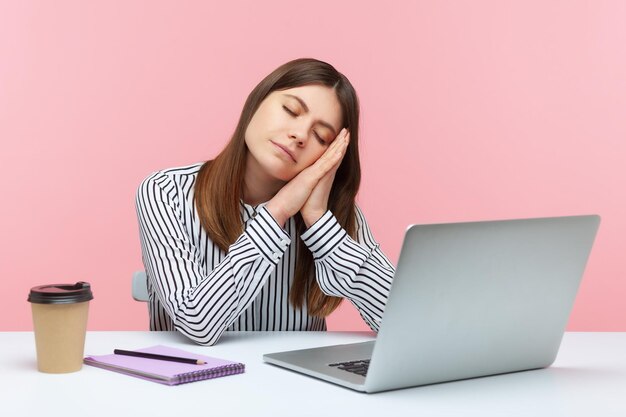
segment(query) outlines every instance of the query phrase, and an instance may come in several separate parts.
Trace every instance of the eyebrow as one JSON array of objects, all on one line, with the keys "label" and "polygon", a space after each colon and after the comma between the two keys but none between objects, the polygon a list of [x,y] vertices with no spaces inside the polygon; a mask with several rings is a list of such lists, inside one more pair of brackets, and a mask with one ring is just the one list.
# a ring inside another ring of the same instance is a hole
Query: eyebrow
[{"label": "eyebrow", "polygon": [[[288,94],[284,94],[285,96],[296,99],[304,109],[306,111],[304,112],[309,112],[309,109],[305,102],[299,97],[294,95]],[[332,131],[335,136],[337,135],[336,131],[332,125],[322,120],[317,120],[318,123],[326,127]]]}]

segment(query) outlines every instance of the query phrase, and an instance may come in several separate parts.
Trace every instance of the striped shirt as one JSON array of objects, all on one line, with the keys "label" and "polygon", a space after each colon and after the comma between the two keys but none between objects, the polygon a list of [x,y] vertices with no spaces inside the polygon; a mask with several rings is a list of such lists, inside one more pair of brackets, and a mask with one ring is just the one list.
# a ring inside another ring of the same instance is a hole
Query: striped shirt
[{"label": "striped shirt", "polygon": [[[195,182],[202,163],[161,170],[151,174],[141,182],[135,194],[143,261],[148,279],[150,330],[177,330],[199,344],[214,345],[226,330],[326,330],[325,319],[308,315],[306,305],[296,310],[289,302],[289,291],[293,282],[296,258],[296,228],[293,216],[282,228],[265,207],[266,203],[253,206],[241,202],[240,207],[244,231],[225,253],[213,243],[201,225],[193,199]],[[357,241],[352,239],[329,210],[300,236],[313,255],[317,283],[325,294],[349,299],[372,330],[378,330],[395,270],[374,239],[361,210],[356,207]]]}]

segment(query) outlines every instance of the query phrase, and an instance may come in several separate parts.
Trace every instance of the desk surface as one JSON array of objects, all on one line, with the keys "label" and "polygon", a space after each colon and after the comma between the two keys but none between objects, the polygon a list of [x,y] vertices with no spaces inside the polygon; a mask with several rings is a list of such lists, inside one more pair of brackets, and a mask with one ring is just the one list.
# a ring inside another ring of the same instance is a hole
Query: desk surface
[{"label": "desk surface", "polygon": [[374,337],[373,333],[353,332],[251,332],[227,333],[215,347],[204,347],[193,344],[179,334],[171,332],[88,332],[84,354],[109,354],[115,348],[133,349],[158,344],[164,344],[204,354],[243,362],[247,366],[244,374],[170,387],[87,366],[75,373],[54,375],[39,373],[36,369],[34,338],[31,332],[0,332],[1,406],[13,416],[152,416],[200,415],[299,416],[353,415],[358,416],[418,415],[437,416],[445,415],[480,416],[626,416],[626,333],[566,333],[554,366],[546,369],[425,386],[367,395],[263,363],[262,353],[368,340]]}]

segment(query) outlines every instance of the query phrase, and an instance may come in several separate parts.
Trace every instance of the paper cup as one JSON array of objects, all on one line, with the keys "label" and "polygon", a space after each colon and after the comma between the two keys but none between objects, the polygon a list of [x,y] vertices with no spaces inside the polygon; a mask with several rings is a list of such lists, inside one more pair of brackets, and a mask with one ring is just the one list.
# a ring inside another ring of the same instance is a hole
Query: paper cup
[{"label": "paper cup", "polygon": [[89,302],[93,297],[89,283],[83,282],[78,282],[74,284],[55,284],[38,286],[31,289],[28,299],[31,303],[37,354],[38,371],[48,373],[66,373],[78,371],[82,368]]}]

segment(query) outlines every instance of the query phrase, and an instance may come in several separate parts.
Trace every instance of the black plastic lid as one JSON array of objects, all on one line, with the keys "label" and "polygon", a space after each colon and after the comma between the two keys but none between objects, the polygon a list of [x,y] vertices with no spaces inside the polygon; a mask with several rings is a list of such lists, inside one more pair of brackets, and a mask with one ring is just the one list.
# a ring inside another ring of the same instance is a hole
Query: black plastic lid
[{"label": "black plastic lid", "polygon": [[83,302],[88,301],[93,299],[93,295],[91,289],[90,284],[86,282],[78,282],[74,284],[52,284],[33,287],[30,291],[28,301],[32,303],[43,304],[66,304]]}]

